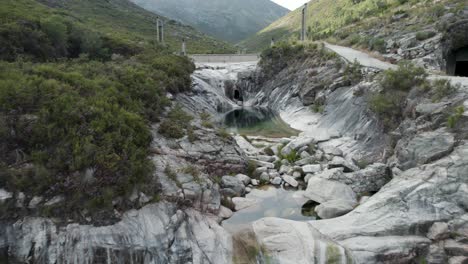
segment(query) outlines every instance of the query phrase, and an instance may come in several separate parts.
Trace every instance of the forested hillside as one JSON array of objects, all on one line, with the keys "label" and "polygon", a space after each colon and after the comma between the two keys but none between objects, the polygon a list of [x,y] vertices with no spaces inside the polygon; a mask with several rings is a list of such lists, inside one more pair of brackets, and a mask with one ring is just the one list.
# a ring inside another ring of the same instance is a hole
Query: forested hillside
[{"label": "forested hillside", "polygon": [[269,0],[166,0],[131,0],[135,3],[153,12],[158,13],[186,24],[191,25],[203,32],[212,36],[232,42],[237,42],[246,38],[288,13],[287,9]]},{"label": "forested hillside", "polygon": [[[105,214],[114,208],[127,209],[134,206],[127,200],[115,197],[129,197],[135,190],[144,190],[153,197],[158,197],[158,188],[152,180],[153,165],[148,158],[151,139],[150,125],[163,119],[163,109],[171,104],[166,95],[188,90],[191,86],[190,75],[195,68],[189,58],[173,55],[173,51],[178,50],[181,38],[191,39],[190,46],[198,52],[223,52],[229,45],[206,36],[189,27],[168,20],[166,46],[155,43],[154,15],[125,0],[98,1],[82,0],[47,1],[19,0],[3,0],[0,6],[0,187],[26,196],[28,200],[39,196],[46,200],[55,198],[64,200],[65,205],[41,207],[35,212],[42,215],[57,215],[80,219],[79,212],[84,209],[91,214]],[[15,204],[0,205],[0,217],[12,217]]]},{"label": "forested hillside", "polygon": [[[363,48],[374,50],[382,49],[385,44],[383,40],[386,34],[413,32],[421,30],[429,26],[433,27],[437,26],[440,17],[449,13],[456,13],[463,10],[466,6],[466,0],[420,1],[422,0],[339,0],[335,1],[323,0],[310,1],[307,10],[307,34],[309,40],[317,40],[324,39],[346,45],[357,45]],[[301,26],[301,9],[297,9],[260,31],[255,35],[243,41],[241,45],[250,50],[260,50],[268,46],[273,38],[278,41],[298,40]]]}]

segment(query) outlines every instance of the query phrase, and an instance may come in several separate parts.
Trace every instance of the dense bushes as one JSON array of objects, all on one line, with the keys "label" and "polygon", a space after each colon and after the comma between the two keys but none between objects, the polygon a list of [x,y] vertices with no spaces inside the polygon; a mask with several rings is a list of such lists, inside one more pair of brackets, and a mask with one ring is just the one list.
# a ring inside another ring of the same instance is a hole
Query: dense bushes
[{"label": "dense bushes", "polygon": [[[188,59],[167,55],[148,53],[142,58],[123,59],[115,62],[90,61],[84,58],[58,63],[48,63],[38,64],[23,62],[10,63],[0,62],[0,149],[3,153],[0,157],[0,165],[10,166],[3,179],[4,183],[11,190],[19,190],[34,194],[49,195],[63,194],[69,198],[70,208],[87,206],[98,207],[109,206],[114,197],[127,195],[136,187],[145,186],[150,192],[157,192],[157,188],[151,185],[152,164],[148,158],[151,135],[148,124],[159,119],[164,107],[168,106],[169,102],[165,95],[167,90],[184,91],[194,66]],[[34,165],[25,167],[21,164],[29,164]]]},{"label": "dense bushes", "polygon": [[427,85],[427,75],[424,69],[416,66],[413,63],[402,61],[397,69],[390,69],[384,72],[381,77],[380,84],[383,89],[381,93],[375,93],[371,95],[369,103],[371,110],[375,112],[383,123],[385,129],[390,130],[398,126],[403,117],[403,110],[406,104],[406,98],[409,92],[412,88],[421,87]]},{"label": "dense bushes", "polygon": [[269,76],[276,74],[289,65],[289,63],[295,63],[299,60],[303,60],[309,58],[315,58],[317,64],[329,60],[336,58],[336,54],[332,52],[327,51],[323,46],[314,43],[308,44],[300,44],[284,42],[280,42],[274,46],[264,50],[261,54],[261,59],[259,63],[263,70]]},{"label": "dense bushes", "polygon": [[410,62],[406,61],[399,62],[398,68],[394,70],[390,69],[384,72],[383,77],[380,82],[381,85],[386,91],[391,90],[408,91],[413,88],[417,86],[422,85],[426,80],[427,74],[423,68],[416,66]]},{"label": "dense bushes", "polygon": [[49,61],[60,58],[77,58],[82,54],[86,54],[91,58],[95,59],[108,60],[113,53],[124,55],[133,55],[141,51],[138,47],[119,39],[114,36],[105,36],[86,28],[79,23],[75,23],[62,17],[57,15],[53,15],[40,21],[23,21],[0,25],[0,59],[5,60],[12,61],[16,59],[20,56],[25,56],[38,61]]},{"label": "dense bushes", "polygon": [[183,110],[181,106],[177,105],[168,113],[167,119],[160,124],[159,131],[165,137],[178,139],[184,137],[187,133],[191,126],[190,121],[194,118],[189,115]]}]

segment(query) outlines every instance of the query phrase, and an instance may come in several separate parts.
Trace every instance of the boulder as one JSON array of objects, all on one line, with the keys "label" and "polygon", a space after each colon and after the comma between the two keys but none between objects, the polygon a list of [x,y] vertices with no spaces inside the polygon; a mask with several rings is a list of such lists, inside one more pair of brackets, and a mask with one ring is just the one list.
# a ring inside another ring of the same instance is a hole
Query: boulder
[{"label": "boulder", "polygon": [[221,187],[231,189],[238,195],[236,196],[241,196],[244,194],[245,190],[245,186],[243,182],[239,179],[235,177],[231,176],[223,176],[221,179],[221,184],[220,182]]},{"label": "boulder", "polygon": [[221,206],[219,210],[218,216],[223,219],[227,219],[231,217],[232,217],[233,213],[231,209],[227,208],[228,207]]},{"label": "boulder", "polygon": [[291,186],[295,188],[299,187],[298,186],[298,182],[291,176],[287,175],[283,175],[283,180]]},{"label": "boulder", "polygon": [[321,171],[322,171],[322,166],[319,164],[315,164],[313,165],[306,165],[302,167],[302,171],[306,174],[312,173],[311,174],[317,173]]},{"label": "boulder", "polygon": [[302,178],[302,173],[299,171],[294,171],[292,177],[297,180],[298,179]]},{"label": "boulder", "polygon": [[315,206],[315,211],[321,219],[326,219],[338,217],[346,214],[353,210],[357,203],[344,200],[332,200],[322,203],[316,207]]},{"label": "boulder", "polygon": [[282,181],[281,177],[275,177],[272,181],[271,179],[271,183],[274,185],[281,185]]},{"label": "boulder", "polygon": [[267,172],[263,172],[260,176],[260,180],[263,182],[268,182],[270,179],[270,177],[268,173]]},{"label": "boulder", "polygon": [[257,199],[246,198],[240,197],[235,197],[231,199],[234,205],[234,209],[237,211],[253,206],[259,203]]},{"label": "boulder", "polygon": [[288,172],[291,168],[291,167],[286,165],[282,165],[279,170],[279,173],[282,174],[288,173]]},{"label": "boulder", "polygon": [[259,184],[258,180],[254,179],[251,179],[251,184],[254,186],[258,186]]},{"label": "boulder", "polygon": [[345,184],[339,182],[327,180],[318,177],[314,177],[309,179],[307,188],[304,196],[316,202],[320,203],[324,203],[328,201],[335,200],[342,200],[354,203],[357,203],[357,196],[355,192],[351,188]]},{"label": "boulder", "polygon": [[391,174],[388,168],[385,164],[376,163],[368,166],[365,169],[350,173],[344,173],[344,168],[336,168],[324,171],[324,172],[317,175],[319,177],[330,180],[338,181],[342,183],[346,184],[352,188],[356,193],[364,193],[377,192],[386,184],[391,180]]},{"label": "boulder", "polygon": [[320,148],[322,149],[322,151],[326,154],[336,156],[343,156],[343,151],[341,149],[331,146],[324,146]]},{"label": "boulder", "polygon": [[237,174],[235,177],[241,181],[242,181],[245,186],[247,186],[249,183],[250,185],[251,179],[249,176],[242,174]]},{"label": "boulder", "polygon": [[359,168],[355,165],[349,162],[342,157],[335,156],[335,157],[331,158],[333,159],[329,162],[328,167],[329,169],[336,168],[344,168],[344,171],[347,172],[351,172],[359,170]]},{"label": "boulder", "polygon": [[283,148],[281,151],[281,154],[284,155],[288,155],[294,150],[296,151],[303,147],[313,143],[315,142],[314,138],[310,137],[300,137],[295,139],[290,142],[285,146]]},{"label": "boulder", "polygon": [[448,238],[450,235],[449,231],[449,227],[447,223],[441,222],[437,222],[433,224],[429,230],[427,237],[432,240],[440,240]]}]

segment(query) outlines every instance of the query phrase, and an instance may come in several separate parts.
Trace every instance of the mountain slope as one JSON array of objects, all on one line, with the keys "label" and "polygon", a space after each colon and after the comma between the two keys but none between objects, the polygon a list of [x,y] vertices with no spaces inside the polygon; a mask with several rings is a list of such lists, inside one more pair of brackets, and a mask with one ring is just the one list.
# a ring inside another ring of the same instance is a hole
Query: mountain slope
[{"label": "mountain slope", "polygon": [[253,1],[249,0],[130,0],[135,3],[149,10],[193,26],[203,32],[222,39],[233,42],[237,42],[256,32],[287,13],[288,10],[268,0],[257,0]]},{"label": "mountain slope", "polygon": [[[410,27],[396,27],[396,29],[403,32],[408,30],[416,31],[427,25],[436,23],[438,18],[442,15],[463,7],[467,2],[463,0],[450,0],[438,1],[437,5],[430,1],[404,0],[338,0],[334,1],[324,0],[314,0],[309,3],[307,13],[307,29],[309,39],[314,40],[330,38],[335,38],[341,40],[354,34],[361,35],[366,35],[367,40],[372,39],[376,34],[384,34],[395,20],[404,19],[414,26]],[[253,36],[240,43],[240,45],[245,47],[250,50],[260,50],[268,46],[272,38],[279,40],[298,40],[301,24],[301,9],[297,9],[276,21]],[[371,34],[361,33],[364,31],[378,28],[383,29],[378,32],[372,32]]]},{"label": "mountain slope", "polygon": [[[126,0],[99,0],[95,1],[87,0],[41,0],[37,1],[31,0],[5,0],[0,3],[0,28],[10,28],[14,24],[27,24],[34,28],[38,27],[40,21],[52,16],[57,16],[71,24],[76,24],[82,27],[99,33],[114,41],[136,46],[146,46],[154,43],[156,32],[155,21],[157,16],[153,13],[149,12]],[[183,25],[174,21],[163,18],[167,21],[166,41],[171,51],[176,51],[180,49],[181,38],[185,38],[189,40],[189,51],[196,53],[205,52],[223,52],[223,48],[232,49],[227,43],[219,41],[200,32],[189,26]]]}]

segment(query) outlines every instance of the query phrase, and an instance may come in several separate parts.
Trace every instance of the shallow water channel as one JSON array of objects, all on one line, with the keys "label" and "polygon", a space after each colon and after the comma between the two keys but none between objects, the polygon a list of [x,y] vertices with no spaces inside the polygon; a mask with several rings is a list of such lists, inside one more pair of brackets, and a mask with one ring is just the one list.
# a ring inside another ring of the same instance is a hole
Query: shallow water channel
[{"label": "shallow water channel", "polygon": [[262,108],[242,108],[231,111],[224,116],[224,124],[227,128],[229,132],[242,135],[255,136],[260,136],[272,138],[279,138],[284,137],[297,136],[299,132],[291,127],[276,114],[268,109]]},{"label": "shallow water channel", "polygon": [[281,187],[276,187],[269,185],[252,190],[245,198],[254,199],[258,201],[254,206],[235,212],[232,217],[222,222],[222,226],[231,233],[235,233],[247,228],[255,221],[265,217],[275,217],[293,220],[302,221],[313,220],[317,219],[314,209],[317,204],[308,202],[296,189],[288,189]]}]

